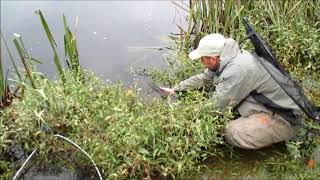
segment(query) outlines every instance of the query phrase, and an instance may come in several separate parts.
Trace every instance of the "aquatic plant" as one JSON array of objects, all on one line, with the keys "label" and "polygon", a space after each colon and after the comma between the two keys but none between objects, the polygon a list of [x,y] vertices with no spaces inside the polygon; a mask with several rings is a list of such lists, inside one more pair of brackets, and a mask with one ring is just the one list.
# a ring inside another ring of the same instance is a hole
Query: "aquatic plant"
[{"label": "aquatic plant", "polygon": [[62,164],[74,153],[75,159],[79,158],[81,163],[90,165],[80,153],[73,152],[72,148],[67,144],[63,144],[52,137],[53,133],[63,134],[77,143],[89,153],[102,171],[105,178],[153,177],[158,176],[182,176],[195,171],[202,165],[198,162],[216,154],[214,146],[223,143],[223,126],[231,117],[229,113],[222,114],[211,107],[210,102],[205,100],[200,93],[191,93],[185,98],[175,102],[168,101],[165,103],[161,100],[155,100],[148,104],[139,99],[139,92],[136,88],[126,89],[120,84],[106,84],[91,74],[86,77],[85,85],[74,79],[70,73],[66,73],[66,82],[59,81],[51,82],[47,80],[38,80],[39,89],[26,88],[25,97],[22,101],[14,101],[12,105],[3,111],[0,118],[5,126],[10,124],[20,130],[13,136],[7,137],[17,144],[23,144],[24,149],[29,151],[38,146],[39,154],[39,162],[48,162],[53,161]]},{"label": "aquatic plant", "polygon": [[[218,32],[234,38],[239,41],[245,36],[244,28],[242,24],[242,20],[244,16],[248,17],[257,30],[273,49],[281,62],[288,68],[293,71],[298,65],[311,71],[319,71],[320,65],[319,46],[320,34],[319,30],[320,10],[320,1],[306,1],[296,0],[288,1],[266,0],[253,1],[229,0],[221,1],[223,0],[212,1],[206,0],[196,1],[190,0],[189,17],[189,24],[186,30],[181,31],[183,39],[179,44],[186,53],[197,46],[200,39],[206,34]],[[250,48],[250,43],[245,43],[242,47]]]},{"label": "aquatic plant", "polygon": [[10,90],[10,86],[8,82],[8,71],[5,73],[4,71],[2,55],[2,49],[0,46],[0,99],[1,97],[0,105],[0,109],[2,109],[10,105],[14,97],[18,97],[18,91],[21,90],[22,78],[18,69],[17,66],[14,61],[11,53],[9,49],[6,41],[2,33],[0,31],[1,37],[0,39],[3,41],[9,55],[11,62],[14,67],[15,71],[16,76],[17,74],[19,84],[18,84],[16,88],[13,92]]},{"label": "aquatic plant", "polygon": [[[74,76],[78,78],[83,79],[83,74],[82,69],[80,65],[77,46],[76,39],[75,35],[71,32],[69,27],[68,26],[67,21],[65,16],[63,14],[62,19],[63,21],[65,34],[64,35],[64,42],[65,58],[68,68],[74,72]],[[55,41],[51,31],[45,18],[41,10],[34,12],[39,15],[43,27],[53,51],[54,55],[53,59],[57,70],[58,75],[59,75],[63,82],[64,81],[65,81],[64,73],[62,64],[61,63],[59,56],[57,52],[57,45]]]},{"label": "aquatic plant", "polygon": [[32,68],[27,60],[31,59],[30,58],[24,46],[21,36],[17,34],[14,34],[15,37],[14,37],[13,41],[20,57],[26,71],[27,76],[31,83],[32,88],[36,88],[35,81],[33,77],[32,70],[33,72]]},{"label": "aquatic plant", "polygon": [[9,88],[7,81],[7,77],[5,73],[3,71],[4,67],[3,69],[2,57],[2,53],[1,48],[0,46],[0,99],[1,97],[0,106],[1,109],[11,104],[12,96],[12,95]]},{"label": "aquatic plant", "polygon": [[[80,65],[78,51],[77,47],[76,38],[74,34],[73,35],[69,28],[66,19],[66,18],[63,14],[63,20],[65,33],[64,38],[65,55],[66,61],[67,64],[69,69],[72,70],[76,77],[80,79],[84,80],[82,69]],[[75,29],[77,28],[76,26]]]},{"label": "aquatic plant", "polygon": [[63,75],[63,70],[59,56],[57,52],[57,45],[55,41],[47,23],[45,19],[41,10],[37,10],[39,11],[34,12],[39,15],[42,25],[47,36],[49,42],[53,51],[54,55],[53,59],[57,70],[57,72],[59,76],[62,80],[63,81],[65,81],[64,74]]},{"label": "aquatic plant", "polygon": [[18,67],[15,62],[13,58],[12,54],[9,48],[8,49],[8,45],[4,36],[2,32],[0,32],[1,36],[1,40],[3,41],[9,56],[11,62],[13,66],[15,71],[14,74],[16,74],[19,82],[22,82],[23,81],[22,78],[21,74],[18,69]]}]

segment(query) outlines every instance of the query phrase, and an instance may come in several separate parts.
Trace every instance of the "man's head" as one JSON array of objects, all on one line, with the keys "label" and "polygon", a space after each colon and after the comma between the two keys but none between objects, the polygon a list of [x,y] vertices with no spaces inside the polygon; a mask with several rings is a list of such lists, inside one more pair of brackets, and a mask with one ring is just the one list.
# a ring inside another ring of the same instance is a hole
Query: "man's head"
[{"label": "man's head", "polygon": [[204,66],[212,71],[214,71],[218,70],[220,63],[220,57],[218,56],[203,56],[199,59],[201,59],[201,62]]},{"label": "man's head", "polygon": [[225,44],[226,40],[226,39],[223,35],[216,33],[214,34],[210,34],[205,36],[201,39],[197,48],[189,54],[189,58],[193,60],[196,59],[201,59],[202,64],[203,63],[205,67],[213,71],[215,71],[219,68],[220,62],[220,54]]}]

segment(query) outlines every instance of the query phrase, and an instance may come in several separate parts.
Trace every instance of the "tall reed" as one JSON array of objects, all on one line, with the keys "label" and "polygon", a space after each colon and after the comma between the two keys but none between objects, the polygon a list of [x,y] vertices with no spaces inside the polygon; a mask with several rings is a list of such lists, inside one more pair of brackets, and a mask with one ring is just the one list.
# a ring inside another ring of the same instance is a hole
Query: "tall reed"
[{"label": "tall reed", "polygon": [[[66,18],[63,14],[62,18],[64,27],[65,34],[64,35],[64,43],[65,59],[69,69],[74,73],[74,77],[82,81],[84,80],[83,73],[83,71],[80,65],[78,52],[76,39],[75,35],[71,32],[66,20]],[[35,12],[39,15],[39,16],[48,39],[54,54],[54,60],[56,67],[58,73],[62,81],[65,82],[65,78],[63,69],[57,50],[57,45],[54,39],[47,22],[44,17],[43,13],[39,10]]]},{"label": "tall reed", "polygon": [[69,27],[68,26],[65,15],[62,15],[63,19],[64,29],[65,33],[64,38],[65,56],[67,64],[70,70],[74,72],[72,73],[75,73],[75,77],[78,78],[83,81],[84,80],[82,68],[81,69],[79,58],[77,46],[77,43],[75,35],[71,32]]},{"label": "tall reed", "polygon": [[[12,101],[13,97],[13,96],[10,90],[8,82],[8,70],[5,74],[4,70],[2,54],[2,48],[0,43],[0,107],[2,109],[10,105]],[[2,32],[0,32],[1,34],[0,41],[1,43],[1,39],[5,40],[3,38]],[[6,46],[7,48],[7,45]]]},{"label": "tall reed", "polygon": [[31,86],[34,88],[36,88],[35,81],[33,77],[32,72],[33,71],[28,61],[26,60],[30,59],[30,58],[24,46],[21,36],[17,34],[15,34],[15,36],[13,40],[14,43],[20,57],[26,71],[27,76],[31,83]]},{"label": "tall reed", "polygon": [[15,62],[13,58],[12,54],[9,48],[8,49],[8,45],[2,32],[1,33],[1,37],[3,41],[7,51],[10,59],[15,71],[16,76],[17,75],[19,82],[20,82],[24,81],[22,79],[22,77],[18,69],[18,67]]},{"label": "tall reed", "polygon": [[[284,65],[292,70],[299,66],[314,70],[320,70],[320,44],[318,43],[320,40],[320,0],[311,1],[295,0],[286,1],[270,0],[218,0],[214,1],[208,0],[190,0],[189,15],[189,25],[183,32],[183,48],[186,53],[195,48],[202,36],[211,33],[220,33],[233,38],[239,41],[246,35],[242,24],[242,20],[244,16],[248,17],[257,30],[272,48]],[[243,47],[250,48],[250,43],[245,43]]]},{"label": "tall reed", "polygon": [[59,56],[57,50],[57,45],[55,41],[48,25],[46,20],[45,19],[41,10],[37,10],[39,11],[34,12],[39,15],[42,25],[47,36],[49,42],[53,51],[54,55],[54,61],[58,74],[63,82],[65,82],[65,78],[63,70]]},{"label": "tall reed", "polygon": [[[5,94],[6,88],[6,83],[5,85],[6,80],[4,79],[6,79],[3,73],[3,69],[2,56],[2,49],[0,45],[0,97],[2,100]],[[2,104],[2,101],[1,102]]]}]

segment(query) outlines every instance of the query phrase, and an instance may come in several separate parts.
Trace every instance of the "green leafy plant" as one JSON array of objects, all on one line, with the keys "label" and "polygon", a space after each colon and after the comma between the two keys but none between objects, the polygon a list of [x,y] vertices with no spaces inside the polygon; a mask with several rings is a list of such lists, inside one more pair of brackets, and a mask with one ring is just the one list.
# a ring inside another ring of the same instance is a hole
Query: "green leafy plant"
[{"label": "green leafy plant", "polygon": [[32,72],[33,71],[27,60],[30,59],[30,58],[23,44],[23,42],[21,36],[17,34],[16,33],[13,41],[20,57],[26,71],[27,76],[31,83],[31,86],[34,88],[36,88],[35,81],[33,77]]},{"label": "green leafy plant", "polygon": [[63,14],[63,20],[65,33],[64,38],[65,56],[68,67],[75,73],[75,76],[82,80],[84,80],[83,73],[82,69],[80,65],[79,59],[77,46],[76,39],[75,35],[72,34],[67,24],[67,22],[65,17]]},{"label": "green leafy plant", "polygon": [[[52,161],[65,164],[65,161],[59,161],[68,155],[60,153],[68,149],[67,145],[63,145],[52,138],[52,132],[65,135],[76,142],[90,154],[99,167],[103,170],[105,178],[151,177],[156,176],[183,176],[195,171],[201,166],[199,162],[215,154],[214,146],[223,143],[222,128],[231,116],[227,111],[224,115],[213,109],[200,93],[194,92],[179,101],[165,103],[161,100],[155,100],[150,104],[145,104],[138,96],[138,92],[135,88],[127,89],[120,84],[111,84],[107,86],[94,76],[90,74],[86,76],[86,84],[79,83],[72,77],[71,73],[65,73],[67,78],[64,84],[60,81],[50,83],[46,80],[38,81],[39,89],[28,88],[25,92],[25,98],[21,101],[15,101],[9,108],[5,110],[0,118],[6,125],[12,114],[16,114],[14,126],[21,129],[15,137],[15,143],[22,143],[27,149],[39,147],[40,157],[48,162]],[[62,94],[66,87],[69,94]],[[84,159],[81,155],[77,154],[77,158]],[[85,160],[81,162],[87,164]]]},{"label": "green leafy plant", "polygon": [[4,74],[3,70],[2,55],[1,46],[0,48],[0,96],[1,100],[0,103],[0,107],[1,109],[11,104],[12,96],[12,95],[10,91],[9,86],[7,82],[7,78],[6,74]]},{"label": "green leafy plant", "polygon": [[37,10],[39,11],[34,12],[39,15],[42,25],[47,36],[49,42],[52,48],[54,55],[54,61],[59,77],[63,80],[61,81],[65,81],[65,79],[62,66],[59,57],[57,50],[57,45],[55,41],[47,23],[41,10]]}]

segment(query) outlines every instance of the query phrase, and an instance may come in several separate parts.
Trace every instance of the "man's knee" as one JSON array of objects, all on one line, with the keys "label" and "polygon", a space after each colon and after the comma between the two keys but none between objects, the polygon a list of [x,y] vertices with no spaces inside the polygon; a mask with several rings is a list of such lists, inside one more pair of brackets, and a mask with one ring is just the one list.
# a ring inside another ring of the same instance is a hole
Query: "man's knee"
[{"label": "man's knee", "polygon": [[235,121],[232,121],[226,126],[225,131],[225,138],[228,143],[236,147],[242,148],[245,149],[257,149],[260,147],[256,147],[253,143],[250,142],[250,137],[246,134],[244,129]]},{"label": "man's knee", "polygon": [[265,130],[254,117],[255,116],[251,116],[249,117],[241,117],[235,120],[230,122],[226,127],[225,132],[225,138],[228,143],[234,146],[244,149],[257,149],[265,147],[272,144],[270,138],[272,138],[271,136],[266,138],[266,134]]},{"label": "man's knee", "polygon": [[281,141],[288,140],[293,135],[292,128],[287,122],[282,122],[285,120],[278,119],[274,119],[273,115],[269,115],[264,113],[256,114],[247,117],[241,117],[235,120],[230,122],[226,127],[225,132],[225,137],[226,141],[232,145],[240,148],[249,149],[257,149],[262,148]]}]

